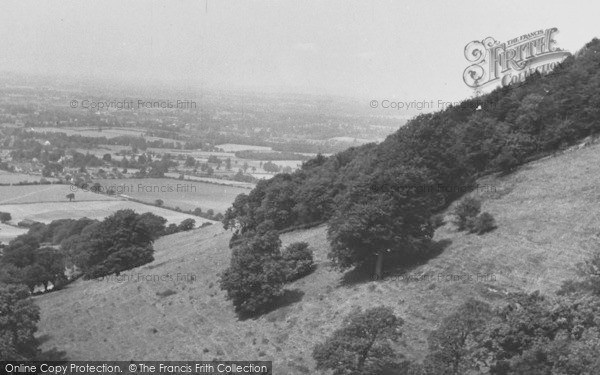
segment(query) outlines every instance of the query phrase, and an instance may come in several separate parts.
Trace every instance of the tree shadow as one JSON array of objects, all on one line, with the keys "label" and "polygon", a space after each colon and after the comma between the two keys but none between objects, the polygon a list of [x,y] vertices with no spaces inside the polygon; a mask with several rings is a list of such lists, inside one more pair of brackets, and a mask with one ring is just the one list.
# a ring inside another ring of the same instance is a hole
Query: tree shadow
[{"label": "tree shadow", "polygon": [[238,318],[242,321],[250,319],[256,320],[262,316],[270,313],[276,310],[289,306],[302,300],[305,293],[299,289],[291,289],[293,290],[285,289],[283,295],[274,300],[272,303],[261,310],[255,313],[238,313]]},{"label": "tree shadow", "polygon": [[338,287],[346,287],[372,281],[382,281],[388,278],[401,276],[411,271],[416,268],[425,264],[430,260],[440,255],[452,242],[450,239],[444,239],[437,241],[431,241],[423,247],[426,247],[414,256],[408,257],[400,255],[392,255],[385,258],[382,277],[379,278],[374,275],[374,262],[366,263],[347,272],[342,277]]}]

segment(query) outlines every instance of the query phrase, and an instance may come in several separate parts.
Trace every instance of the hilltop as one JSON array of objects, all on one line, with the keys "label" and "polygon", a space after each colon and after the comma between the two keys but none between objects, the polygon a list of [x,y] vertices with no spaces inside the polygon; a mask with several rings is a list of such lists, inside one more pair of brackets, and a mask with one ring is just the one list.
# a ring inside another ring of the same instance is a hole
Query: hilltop
[{"label": "hilltop", "polygon": [[341,273],[330,268],[327,258],[329,246],[324,225],[312,229],[290,232],[281,236],[284,245],[297,241],[307,241],[314,250],[317,268],[314,273],[289,285],[288,304],[258,318],[240,321],[218,285],[219,274],[229,265],[230,251],[228,244],[231,234],[219,225],[160,238],[155,244],[155,261],[124,273],[121,280],[79,280],[63,290],[36,297],[35,301],[41,308],[40,333],[44,349],[55,347],[66,352],[71,360],[96,359],[147,360],[161,358],[170,360],[253,359],[273,360],[277,373],[315,373],[311,355],[312,347],[340,325],[343,317],[355,306],[369,307],[380,304],[392,307],[405,321],[403,339],[398,350],[415,359],[421,359],[427,351],[426,336],[451,310],[469,297],[477,297],[492,303],[500,301],[507,291],[539,291],[552,294],[564,280],[575,277],[575,264],[590,256],[597,237],[600,219],[595,213],[600,212],[600,144],[593,145],[526,164],[514,173],[505,176],[489,175],[479,179],[480,189],[471,193],[483,200],[482,210],[493,214],[499,226],[496,230],[481,236],[458,233],[450,223],[436,229],[434,239],[443,249],[440,255],[421,265],[389,275],[381,281],[355,280],[352,273]]}]

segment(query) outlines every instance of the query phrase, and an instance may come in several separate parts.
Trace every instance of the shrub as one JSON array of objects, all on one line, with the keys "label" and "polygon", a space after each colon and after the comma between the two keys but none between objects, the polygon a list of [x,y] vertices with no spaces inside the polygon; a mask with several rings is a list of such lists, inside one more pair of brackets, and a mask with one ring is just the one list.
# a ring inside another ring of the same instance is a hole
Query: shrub
[{"label": "shrub", "polygon": [[468,228],[467,225],[469,218],[473,219],[479,214],[481,207],[481,202],[473,197],[466,197],[457,204],[454,210],[454,223],[458,228],[458,230],[464,230]]},{"label": "shrub", "polygon": [[165,229],[163,233],[165,234],[163,235],[168,235],[178,233],[179,229],[177,224],[171,223]]},{"label": "shrub", "polygon": [[286,278],[287,282],[296,280],[305,276],[312,272],[314,266],[313,255],[306,242],[295,242],[285,248],[281,254],[286,266]]},{"label": "shrub", "polygon": [[431,225],[436,229],[444,225],[445,223],[443,214],[434,214],[430,219]]},{"label": "shrub", "polygon": [[519,165],[519,161],[514,157],[512,153],[505,149],[493,162],[501,172],[506,173],[510,171]]},{"label": "shrub", "polygon": [[480,235],[484,233],[488,232],[492,230],[496,227],[494,218],[491,214],[487,212],[483,212],[475,218],[471,218],[467,219],[466,225],[470,233],[476,233]]},{"label": "shrub", "polygon": [[11,220],[12,220],[11,214],[7,212],[0,212],[0,222],[5,223]]},{"label": "shrub", "polygon": [[156,292],[156,295],[163,298],[166,297],[176,294],[178,292],[171,289],[166,289],[168,290]]},{"label": "shrub", "polygon": [[188,231],[194,229],[195,225],[195,220],[190,218],[186,219],[181,222],[178,227],[178,231]]}]

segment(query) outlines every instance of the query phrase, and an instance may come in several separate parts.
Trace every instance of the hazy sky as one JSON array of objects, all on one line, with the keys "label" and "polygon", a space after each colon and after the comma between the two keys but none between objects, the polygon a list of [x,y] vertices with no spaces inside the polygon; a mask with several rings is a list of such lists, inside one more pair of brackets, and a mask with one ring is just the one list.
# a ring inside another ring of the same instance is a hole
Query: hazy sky
[{"label": "hazy sky", "polygon": [[557,46],[573,51],[600,34],[598,19],[600,4],[599,0],[581,1],[364,1],[225,1],[221,0],[117,1],[97,0],[55,1],[2,0],[0,16],[0,70],[65,75],[123,81],[138,80],[155,83],[170,82],[188,86],[229,88],[238,87],[344,95],[364,98],[410,100],[456,100],[470,96],[471,90],[462,82],[462,72],[468,65],[462,52],[468,42],[490,36],[503,41],[540,29],[558,27]]}]

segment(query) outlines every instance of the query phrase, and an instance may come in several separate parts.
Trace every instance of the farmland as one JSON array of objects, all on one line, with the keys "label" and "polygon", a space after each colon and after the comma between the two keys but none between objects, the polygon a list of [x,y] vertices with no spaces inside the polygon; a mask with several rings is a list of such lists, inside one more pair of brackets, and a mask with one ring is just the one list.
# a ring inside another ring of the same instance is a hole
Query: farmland
[{"label": "farmland", "polygon": [[258,146],[249,145],[237,144],[220,144],[222,145],[217,145],[216,147],[221,149],[225,151],[225,152],[229,152],[233,153],[237,151],[251,150],[256,151],[272,151],[272,147]]},{"label": "farmland", "polygon": [[105,189],[113,189],[119,194],[142,201],[149,204],[154,204],[159,199],[163,201],[165,206],[172,208],[178,207],[184,210],[193,210],[199,207],[204,211],[211,209],[215,211],[224,213],[227,208],[232,204],[236,196],[242,193],[248,193],[249,190],[241,187],[211,184],[204,182],[183,180],[147,178],[149,179],[119,179],[97,180]]},{"label": "farmland", "polygon": [[0,186],[0,205],[11,204],[33,203],[54,202],[68,202],[66,195],[75,192],[75,201],[90,201],[113,200],[115,199],[105,195],[97,194],[88,191],[84,191],[70,185],[55,184],[57,185],[34,185],[12,186]]},{"label": "farmland", "polygon": [[[208,177],[201,177],[188,175],[184,175],[185,180],[196,181],[219,185],[231,186],[243,188],[250,189],[254,188],[255,184],[252,183],[242,182],[231,180],[226,180]],[[174,178],[179,178],[180,174],[176,173],[169,172],[165,173],[165,177]]]},{"label": "farmland", "polygon": [[[80,189],[70,185],[42,185],[0,186],[0,211],[11,213],[12,219],[9,224],[2,224],[0,228],[0,241],[6,243],[27,231],[15,225],[24,219],[46,223],[59,219],[87,217],[93,219],[101,219],[121,209],[132,209],[139,213],[150,212],[163,217],[170,223],[178,224],[182,221],[189,218],[194,219],[197,226],[210,220],[164,208],[157,207],[152,204],[155,200],[154,196],[161,196],[164,201],[177,207],[193,209],[200,206],[205,210],[211,208],[216,211],[224,210],[233,200],[239,191],[248,191],[247,189],[225,186],[220,186],[199,182],[188,182],[196,187],[196,192],[188,194],[173,194],[171,200],[168,193],[140,195],[136,198],[151,204],[146,204],[128,200],[124,197],[110,196]],[[107,180],[113,187],[117,181],[123,184],[134,184],[143,183],[143,186],[174,186],[178,183],[188,184],[189,183],[167,179],[153,179],[151,180]],[[71,193],[75,193],[75,199],[71,202],[65,196]],[[207,204],[202,203],[205,199]]]},{"label": "farmland", "polygon": [[[9,184],[28,183],[39,182],[43,179],[42,175],[33,175],[21,173],[13,173],[5,171],[0,170],[0,184]],[[44,179],[48,181],[56,181],[56,178],[44,178]]]},{"label": "farmland", "polygon": [[11,213],[14,223],[26,219],[37,221],[44,223],[49,223],[54,220],[71,218],[76,219],[86,217],[92,219],[102,219],[110,215],[119,210],[127,209],[131,209],[139,213],[151,212],[167,219],[168,223],[173,223],[178,224],[182,221],[188,218],[194,219],[198,225],[209,220],[203,218],[166,209],[152,206],[130,201],[117,199],[96,201],[51,202],[37,203],[0,205],[0,210]]},{"label": "farmland", "polygon": [[43,127],[41,128],[32,128],[34,131],[42,133],[47,132],[60,133],[64,133],[67,135],[77,135],[94,138],[100,138],[104,137],[108,139],[124,136],[135,137],[139,137],[143,136],[146,140],[152,141],[156,140],[173,141],[173,140],[165,138],[146,136],[146,129],[130,128],[110,128],[108,129],[104,128],[100,131],[96,128],[65,128]]}]

